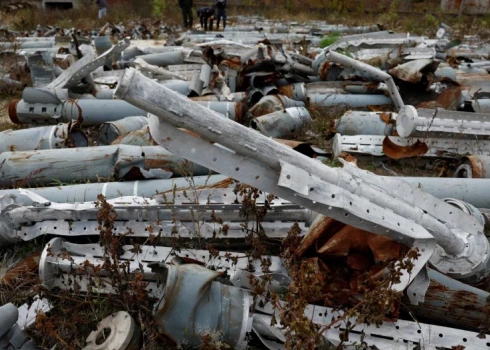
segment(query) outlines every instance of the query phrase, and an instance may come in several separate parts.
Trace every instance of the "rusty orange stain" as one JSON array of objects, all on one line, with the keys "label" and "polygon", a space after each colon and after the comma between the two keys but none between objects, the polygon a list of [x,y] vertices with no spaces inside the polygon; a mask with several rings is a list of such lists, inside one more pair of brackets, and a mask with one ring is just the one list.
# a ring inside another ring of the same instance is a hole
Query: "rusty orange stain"
[{"label": "rusty orange stain", "polygon": [[426,143],[417,140],[413,145],[404,147],[396,144],[391,141],[389,137],[385,137],[383,141],[383,153],[387,156],[393,159],[400,159],[421,156],[427,153],[429,149]]}]

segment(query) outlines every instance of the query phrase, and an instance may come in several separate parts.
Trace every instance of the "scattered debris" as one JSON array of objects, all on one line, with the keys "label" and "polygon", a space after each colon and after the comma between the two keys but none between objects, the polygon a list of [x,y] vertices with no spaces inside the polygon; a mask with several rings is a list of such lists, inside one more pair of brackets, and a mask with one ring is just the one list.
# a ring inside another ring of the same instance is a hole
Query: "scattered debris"
[{"label": "scattered debris", "polygon": [[[22,246],[26,249],[0,278],[0,289],[11,297],[0,308],[0,345],[10,349],[150,349],[149,342],[160,348],[242,349],[249,343],[259,349],[313,349],[322,344],[342,348],[361,344],[378,349],[406,347],[483,349],[487,347],[490,267],[489,219],[490,105],[488,46],[478,37],[461,35],[460,30],[442,24],[435,37],[383,30],[381,25],[353,27],[316,22],[301,24],[235,17],[223,32],[186,31],[178,38],[173,28],[156,23],[107,24],[91,31],[38,26],[31,34],[3,28],[0,47],[7,60],[0,76],[0,89],[8,93],[7,110],[10,120],[0,137],[0,249]],[[13,3],[3,8],[9,12],[32,7],[27,3]],[[417,177],[406,177],[408,167],[418,170]]]}]

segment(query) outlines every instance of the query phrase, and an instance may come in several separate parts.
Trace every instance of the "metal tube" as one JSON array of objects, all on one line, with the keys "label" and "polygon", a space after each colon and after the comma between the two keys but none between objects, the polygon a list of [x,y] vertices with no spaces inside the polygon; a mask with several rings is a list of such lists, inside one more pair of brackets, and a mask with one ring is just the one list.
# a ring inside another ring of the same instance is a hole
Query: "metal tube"
[{"label": "metal tube", "polygon": [[[243,196],[237,195],[228,178],[209,187],[198,187],[190,180],[185,189],[173,189],[161,194],[154,195],[153,198],[133,197],[117,197],[109,201],[117,215],[117,219],[114,225],[114,234],[123,235],[130,231],[133,237],[147,237],[156,233],[163,238],[179,237],[192,239],[198,237],[204,239],[212,239],[225,234],[227,239],[245,239],[248,233],[243,230],[243,219],[241,215],[241,204],[235,203]],[[98,234],[98,207],[95,202],[53,203],[31,191],[19,190],[21,196],[15,199],[5,196],[0,198],[4,215],[0,221],[1,228],[0,239],[2,245],[8,245],[21,239],[27,241],[46,234],[71,237]],[[281,200],[270,209],[262,224],[266,236],[272,238],[283,238],[287,236],[293,222],[297,222],[301,230],[306,230],[315,215],[311,211]],[[264,205],[267,197],[262,195],[257,198],[257,205]],[[21,202],[26,199],[33,201],[33,206],[23,206]],[[218,223],[214,221],[216,214],[224,222]],[[191,185],[192,192],[187,187]]]},{"label": "metal tube", "polygon": [[403,109],[399,111],[396,123],[396,130],[400,137],[408,137],[420,134],[433,137],[456,136],[459,138],[468,138],[475,139],[475,137],[483,137],[488,138],[490,135],[490,115],[467,112],[439,110],[425,109],[416,109],[412,106],[407,105]]},{"label": "metal tube", "polygon": [[[333,143],[333,153],[336,158],[343,152],[367,154],[378,156],[384,156],[385,154],[391,158],[397,159],[421,156],[424,157],[458,158],[469,154],[485,156],[490,156],[490,147],[487,146],[487,141],[460,139],[426,138],[419,138],[415,137],[407,138],[402,138],[394,136],[387,137],[385,136],[367,135],[345,136],[338,133],[334,136]],[[459,177],[468,177],[466,176],[456,176]]]},{"label": "metal tube", "polygon": [[338,53],[333,51],[329,51],[326,55],[327,56],[327,60],[338,63],[344,66],[359,70],[369,75],[374,79],[378,81],[383,81],[388,87],[390,94],[392,100],[397,110],[400,110],[404,105],[403,101],[395,84],[393,78],[389,74],[378,69],[370,65],[353,59],[347,56]]},{"label": "metal tube", "polygon": [[0,77],[0,88],[8,87],[15,88],[20,88],[24,87],[24,84],[22,82],[15,80],[11,79],[7,76],[3,76],[5,77]]},{"label": "metal tube", "polygon": [[388,105],[392,105],[393,101],[389,97],[379,94],[380,95],[372,94],[367,95],[359,94],[344,94],[326,95],[315,94],[307,96],[310,98],[310,103],[317,104],[327,107],[343,105],[348,107],[355,108],[367,108],[372,105],[379,106]]},{"label": "metal tube", "polygon": [[[237,148],[236,138],[223,138],[223,131],[215,132],[211,130],[222,130],[225,125],[230,133],[235,133],[231,130],[241,127],[237,124],[227,125],[226,120],[217,124],[214,116],[196,108],[190,103],[183,100],[177,96],[169,95],[165,88],[158,86],[160,96],[166,96],[167,108],[174,112],[179,109],[186,118],[176,117],[180,125],[184,125],[192,130],[233,150]],[[156,95],[157,84],[152,84],[150,80],[133,70],[128,70],[116,92],[117,95],[138,105],[143,106],[150,111],[160,113],[173,118],[175,114],[164,113],[158,106],[162,101],[161,99],[150,107],[149,100],[154,94],[149,95],[146,91],[153,91]],[[275,143],[270,144],[269,138],[261,139],[255,133],[248,134],[244,129],[238,132],[245,140],[241,141],[250,147],[240,146],[240,153],[260,161],[274,169],[279,169],[278,158],[283,157],[293,162],[292,155],[287,148],[277,147]],[[307,167],[313,172],[320,174],[325,181],[338,184],[342,183],[340,169],[329,168],[297,154],[298,159],[293,161],[299,162],[301,169]],[[448,251],[462,251],[464,245],[460,238],[452,234],[448,235],[447,230],[439,226],[437,235],[441,234],[440,241]],[[378,193],[373,192],[374,197],[370,198],[378,203],[382,196]],[[141,85],[138,91],[130,88],[137,80]],[[383,206],[394,204],[391,197]],[[200,115],[199,122],[191,120],[198,114]],[[400,207],[391,206],[395,212],[400,212]],[[206,129],[199,127],[200,123],[207,124]],[[435,220],[430,225],[441,226]],[[189,111],[190,107],[197,113],[195,114]],[[424,218],[424,215],[416,214],[416,216]],[[255,152],[260,147],[262,152]],[[412,209],[408,209],[406,216]],[[192,119],[187,122],[187,118]],[[347,180],[346,184],[351,183]]]},{"label": "metal tube", "polygon": [[486,99],[475,99],[477,100],[473,100],[471,103],[473,110],[477,113],[490,113],[490,100]]},{"label": "metal tube", "polygon": [[49,39],[47,40],[35,40],[37,41],[31,40],[17,40],[14,42],[0,42],[0,46],[3,51],[9,50],[30,49],[35,49],[37,50],[47,48],[51,48],[55,46],[54,38],[36,38],[39,39]]},{"label": "metal tube", "polygon": [[107,122],[101,125],[99,132],[99,143],[102,145],[108,145],[110,144],[119,137],[124,136],[133,131],[138,130],[149,124],[148,123],[148,118],[145,116],[130,116],[117,121],[111,122]]},{"label": "metal tube", "polygon": [[178,92],[184,96],[188,96],[190,93],[190,82],[188,81],[174,80],[164,80],[158,82],[160,83],[171,90]]},{"label": "metal tube", "polygon": [[260,99],[253,107],[249,109],[249,113],[255,117],[261,116],[278,111],[282,111],[287,108],[298,107],[305,107],[304,102],[291,99],[283,95],[267,95]]},{"label": "metal tube", "polygon": [[70,100],[65,100],[62,104],[38,103],[27,103],[22,100],[13,101],[9,107],[9,116],[12,122],[19,124],[53,125],[62,122],[78,121],[84,126],[91,126],[103,124],[105,122],[116,121],[129,116],[143,116],[147,114],[144,110],[139,109],[124,101],[118,100],[86,99]]},{"label": "metal tube", "polygon": [[77,123],[69,123],[67,124],[61,124],[54,126],[49,126],[26,129],[14,130],[7,130],[0,133],[0,152],[24,151],[37,150],[55,149],[75,147],[88,147],[88,140],[84,132],[79,129]]},{"label": "metal tube", "polygon": [[[476,179],[468,178],[464,179],[454,178],[426,177],[396,177],[440,199],[449,198],[453,198],[467,202],[478,208],[490,208],[490,179]],[[389,181],[390,177],[380,177]]]},{"label": "metal tube", "polygon": [[22,92],[22,100],[27,103],[32,104],[38,103],[45,104],[61,104],[63,100],[69,99],[69,94],[68,89],[47,89],[26,87]]},{"label": "metal tube", "polygon": [[455,171],[454,177],[459,178],[490,178],[490,155],[473,155],[464,157],[461,163]]},{"label": "metal tube", "polygon": [[[121,263],[132,273],[142,268],[141,272],[145,274],[147,280],[155,280],[155,276],[148,264],[158,262],[170,263],[175,257],[191,258],[201,262],[207,267],[219,271],[227,271],[231,281],[233,281],[233,276],[243,270],[250,268],[250,262],[244,253],[220,251],[218,256],[212,256],[208,250],[186,249],[181,252],[174,251],[171,247],[159,246],[141,245],[138,253],[134,253],[131,245],[121,246],[122,253],[119,258]],[[76,244],[68,242],[61,238],[53,238],[46,246],[41,256],[40,263],[40,274],[41,282],[45,287],[50,288],[57,286],[63,289],[71,287],[60,282],[72,271],[83,272],[84,261],[89,261],[92,266],[102,266],[104,262],[104,250],[99,244]],[[280,273],[288,275],[279,257],[271,255],[270,273]],[[251,263],[255,269],[255,274],[260,275],[264,273],[258,261]],[[226,256],[237,257],[235,264],[231,259],[225,259]],[[86,272],[98,275],[95,271],[90,269]],[[103,270],[98,276],[104,277]],[[155,290],[155,296],[161,297]],[[69,255],[73,259],[65,259]]]},{"label": "metal tube", "polygon": [[[30,191],[46,199],[51,202],[60,203],[92,202],[97,200],[97,196],[101,194],[110,199],[127,196],[150,197],[155,194],[164,192],[171,191],[175,188],[179,189],[191,187],[192,184],[198,188],[205,186],[215,186],[220,187],[233,186],[233,181],[225,176],[221,175],[211,175],[209,176],[194,176],[192,179],[183,177],[178,177],[170,179],[162,179],[135,181],[111,182],[106,182],[49,187],[37,187],[29,188]],[[26,205],[32,205],[33,201],[29,197],[24,195],[16,188],[11,190],[0,190],[0,196],[5,195],[12,195],[17,199]]]},{"label": "metal tube", "polygon": [[102,54],[108,50],[113,46],[111,40],[109,36],[99,36],[94,38],[93,39],[95,49],[98,55]]},{"label": "metal tube", "polygon": [[[16,152],[6,152],[0,153],[0,162],[2,166],[2,176],[0,180],[0,186],[15,186],[15,184],[40,184],[67,183],[91,181],[96,181],[113,178],[131,180],[157,178],[169,178],[177,175],[185,169],[184,160],[157,146],[149,147],[143,147],[123,145],[108,146],[55,150],[30,151]],[[198,165],[193,165],[189,171],[196,175],[208,175],[209,170]]]},{"label": "metal tube", "polygon": [[138,146],[156,146],[157,144],[153,139],[149,131],[149,127],[147,126],[142,128],[131,132],[123,136],[121,136],[114,140],[111,144],[114,145],[120,144]]},{"label": "metal tube", "polygon": [[286,109],[268,114],[255,118],[251,122],[251,127],[259,131],[264,135],[270,137],[281,138],[289,136],[299,132],[304,129],[310,127],[312,122],[310,115],[307,109],[303,107],[292,107]]},{"label": "metal tube", "polygon": [[334,121],[334,126],[332,131],[339,133],[344,136],[353,135],[385,135],[383,136],[393,135],[394,126],[389,122],[396,119],[392,117],[392,113],[367,112],[357,111],[347,111],[342,117]]},{"label": "metal tube", "polygon": [[307,96],[316,94],[323,95],[328,95],[333,93],[338,94],[346,93],[355,94],[382,94],[379,84],[367,82],[334,81],[333,81],[319,81],[321,82],[309,83],[305,85],[305,92]]},{"label": "metal tube", "polygon": [[0,306],[0,338],[4,336],[16,323],[18,318],[18,311],[17,307],[13,304],[9,303],[2,306]]},{"label": "metal tube", "polygon": [[241,102],[217,102],[213,101],[207,102],[201,101],[195,102],[224,116],[229,119],[239,122],[243,121],[245,112],[244,104]]},{"label": "metal tube", "polygon": [[[429,239],[433,236],[444,250],[453,254],[464,254],[465,244],[460,235],[445,223],[471,231],[478,229],[474,233],[478,243],[474,242],[470,243],[477,251],[481,248],[477,275],[487,269],[488,253],[488,241],[483,237],[481,225],[476,219],[463,212],[400,181],[392,180],[394,186],[398,186],[399,191],[390,193],[384,191],[385,187],[376,176],[348,166],[341,169],[330,168],[318,162],[291,151],[283,146],[226,119],[218,118],[212,113],[158,85],[134,70],[127,70],[116,91],[117,96],[160,116],[150,119],[150,129],[155,140],[176,152],[204,164],[213,164],[212,168],[217,169],[222,173],[235,173],[234,177],[245,179],[246,183],[275,193],[283,198],[292,200],[311,209],[357,227],[385,235],[390,233],[359,220],[345,219],[351,214],[355,216],[360,214],[355,206],[349,206],[347,199],[337,203],[337,197],[347,198],[356,194],[356,205],[360,205],[362,199],[369,198],[370,205],[386,208],[397,215],[404,217],[403,228],[400,222],[394,228],[396,234],[387,236],[400,241],[400,235],[411,236],[404,228],[416,221],[418,234],[424,232],[423,239]],[[441,259],[429,252],[439,269],[461,278],[468,278],[475,275],[472,268],[461,274],[451,272],[441,265]],[[165,120],[199,134],[204,139],[198,139],[180,132]],[[210,144],[209,141],[214,141],[236,152],[235,156]],[[447,263],[461,272],[463,261],[456,259]],[[320,182],[330,189],[318,197],[315,191],[320,189]],[[192,147],[189,152],[175,146],[184,141]],[[232,171],[235,158],[241,158],[240,165]],[[220,157],[225,157],[228,162],[227,166],[216,161]],[[375,220],[370,211],[367,216],[363,214],[364,220]],[[363,182],[354,181],[351,173],[363,178]],[[207,154],[205,149],[216,148],[216,153]],[[452,214],[436,219],[443,214],[441,208]],[[271,176],[272,182],[264,183],[262,179]],[[259,171],[254,180],[252,167],[256,167],[255,171]],[[300,192],[302,197],[292,194],[291,190]],[[195,154],[197,145],[203,150]],[[306,177],[310,183],[301,185]],[[239,172],[245,166],[247,173]],[[397,197],[392,193],[400,193],[401,197]],[[454,215],[462,216],[456,221]],[[365,212],[365,206],[358,209]],[[430,228],[430,235],[424,228]],[[334,193],[329,198],[326,193]],[[348,208],[347,216],[343,208]],[[380,225],[387,225],[380,220]]]}]

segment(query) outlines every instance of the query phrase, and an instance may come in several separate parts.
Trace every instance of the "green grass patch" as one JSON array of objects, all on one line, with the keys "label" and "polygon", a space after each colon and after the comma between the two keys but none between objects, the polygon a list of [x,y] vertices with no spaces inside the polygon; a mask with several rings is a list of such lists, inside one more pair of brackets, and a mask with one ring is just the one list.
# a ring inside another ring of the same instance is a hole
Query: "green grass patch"
[{"label": "green grass patch", "polygon": [[336,42],[341,36],[340,34],[336,32],[333,32],[328,35],[328,36],[323,38],[320,43],[320,48],[324,48],[329,46]]}]

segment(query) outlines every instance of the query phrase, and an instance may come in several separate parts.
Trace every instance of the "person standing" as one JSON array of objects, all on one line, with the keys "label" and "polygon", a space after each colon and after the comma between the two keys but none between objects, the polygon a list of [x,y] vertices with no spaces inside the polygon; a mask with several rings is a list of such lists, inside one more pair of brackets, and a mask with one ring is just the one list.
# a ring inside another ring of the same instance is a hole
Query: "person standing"
[{"label": "person standing", "polygon": [[179,5],[182,11],[183,20],[185,29],[186,28],[191,28],[193,25],[193,16],[192,12],[193,2],[192,0],[179,0]]},{"label": "person standing", "polygon": [[199,9],[198,8],[197,14],[200,20],[201,29],[202,29],[204,28],[207,32],[208,28],[208,20],[209,22],[209,30],[212,31],[213,29],[213,22],[215,13],[213,8],[205,6]]},{"label": "person standing", "polygon": [[226,27],[226,20],[227,16],[226,14],[227,0],[215,0],[215,4],[217,15],[217,29],[219,29],[220,20],[222,17],[223,21],[223,31]]},{"label": "person standing", "polygon": [[99,12],[98,10],[98,18],[100,19],[105,16],[106,16],[107,12],[107,1],[105,0],[96,0],[96,4],[98,5]]}]

